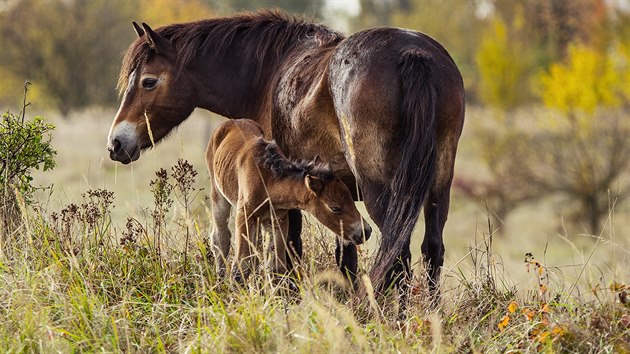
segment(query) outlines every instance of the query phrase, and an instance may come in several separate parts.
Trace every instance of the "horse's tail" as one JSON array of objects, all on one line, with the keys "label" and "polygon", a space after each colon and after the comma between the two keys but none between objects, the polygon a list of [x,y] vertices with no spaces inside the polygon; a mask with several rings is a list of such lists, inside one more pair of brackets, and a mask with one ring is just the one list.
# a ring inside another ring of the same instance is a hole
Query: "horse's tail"
[{"label": "horse's tail", "polygon": [[409,248],[411,235],[426,197],[434,179],[436,166],[436,98],[437,94],[432,75],[432,60],[430,55],[416,47],[405,51],[401,55],[399,72],[402,101],[400,117],[400,162],[390,186],[381,196],[379,202],[385,209],[384,224],[381,229],[383,237],[370,275],[378,290],[391,286],[393,282],[401,281],[401,272],[408,268],[410,255],[402,253]]}]

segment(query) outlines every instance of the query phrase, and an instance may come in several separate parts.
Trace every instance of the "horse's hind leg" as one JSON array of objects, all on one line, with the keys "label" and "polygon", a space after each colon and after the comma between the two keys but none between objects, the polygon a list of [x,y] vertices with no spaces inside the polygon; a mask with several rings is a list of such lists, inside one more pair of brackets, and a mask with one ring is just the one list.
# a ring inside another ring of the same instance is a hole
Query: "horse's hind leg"
[{"label": "horse's hind leg", "polygon": [[430,290],[432,294],[438,295],[440,271],[444,261],[444,254],[445,250],[443,242],[443,230],[448,216],[450,200],[450,190],[453,177],[455,150],[456,146],[449,149],[441,149],[438,158],[438,166],[441,165],[438,169],[429,193],[424,203],[425,233],[424,239],[422,245],[422,252],[427,269]]},{"label": "horse's hind leg", "polygon": [[224,277],[226,272],[226,260],[230,249],[231,235],[228,225],[231,208],[231,204],[214,187],[211,194],[212,202],[212,220],[214,225],[214,229],[210,235],[211,246],[215,261],[217,273],[218,277]]},{"label": "horse's hind leg", "polygon": [[429,285],[432,294],[436,294],[440,275],[440,271],[443,264],[445,249],[443,243],[443,230],[447,217],[449,206],[449,194],[448,190],[437,191],[430,193],[424,205],[425,229],[425,234],[422,246],[422,252],[428,277]]}]

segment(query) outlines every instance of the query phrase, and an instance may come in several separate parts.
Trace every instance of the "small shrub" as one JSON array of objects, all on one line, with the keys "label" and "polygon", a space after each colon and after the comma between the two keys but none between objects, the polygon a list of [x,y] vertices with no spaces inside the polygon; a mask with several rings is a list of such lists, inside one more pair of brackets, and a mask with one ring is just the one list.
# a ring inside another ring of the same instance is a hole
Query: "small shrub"
[{"label": "small shrub", "polygon": [[31,201],[33,193],[37,188],[32,185],[32,170],[41,168],[46,171],[55,167],[54,157],[56,153],[51,144],[51,133],[55,126],[46,123],[44,117],[38,116],[31,120],[25,120],[26,100],[28,81],[25,86],[25,100],[21,114],[15,115],[8,111],[2,115],[0,123],[0,156],[1,160],[0,169],[0,217],[3,223],[3,229],[5,233],[15,226],[19,219],[18,200],[15,193],[19,193],[27,204]]}]

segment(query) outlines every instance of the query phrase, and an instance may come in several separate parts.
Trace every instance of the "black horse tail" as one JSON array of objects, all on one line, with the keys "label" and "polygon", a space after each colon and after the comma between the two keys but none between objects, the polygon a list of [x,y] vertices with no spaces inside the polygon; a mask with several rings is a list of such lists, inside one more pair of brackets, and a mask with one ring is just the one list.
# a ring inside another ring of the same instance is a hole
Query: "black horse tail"
[{"label": "black horse tail", "polygon": [[398,284],[410,269],[410,256],[409,249],[411,235],[426,197],[434,179],[436,166],[436,98],[437,94],[431,69],[433,61],[429,54],[419,48],[405,50],[401,55],[399,70],[402,100],[399,125],[400,147],[400,162],[390,186],[381,195],[378,203],[384,207],[384,224],[381,228],[382,240],[370,275],[375,287],[379,290]]}]

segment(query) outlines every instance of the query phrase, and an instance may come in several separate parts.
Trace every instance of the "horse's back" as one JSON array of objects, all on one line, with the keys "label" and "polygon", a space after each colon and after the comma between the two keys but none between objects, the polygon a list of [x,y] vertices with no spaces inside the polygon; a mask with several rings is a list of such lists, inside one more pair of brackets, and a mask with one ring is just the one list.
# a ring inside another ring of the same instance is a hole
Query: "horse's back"
[{"label": "horse's back", "polygon": [[[351,104],[362,99],[367,103],[371,102],[381,106],[388,104],[393,108],[400,107],[399,96],[401,88],[400,83],[401,79],[400,70],[405,53],[412,52],[419,53],[430,63],[433,79],[432,83],[435,87],[439,96],[455,95],[463,97],[463,83],[461,75],[454,61],[442,45],[431,37],[423,33],[405,29],[391,28],[376,28],[355,33],[347,38],[338,45],[331,59],[329,67],[330,83],[334,98],[342,104]],[[348,98],[353,92],[361,92],[363,96]],[[464,105],[461,98],[456,104]]]}]

